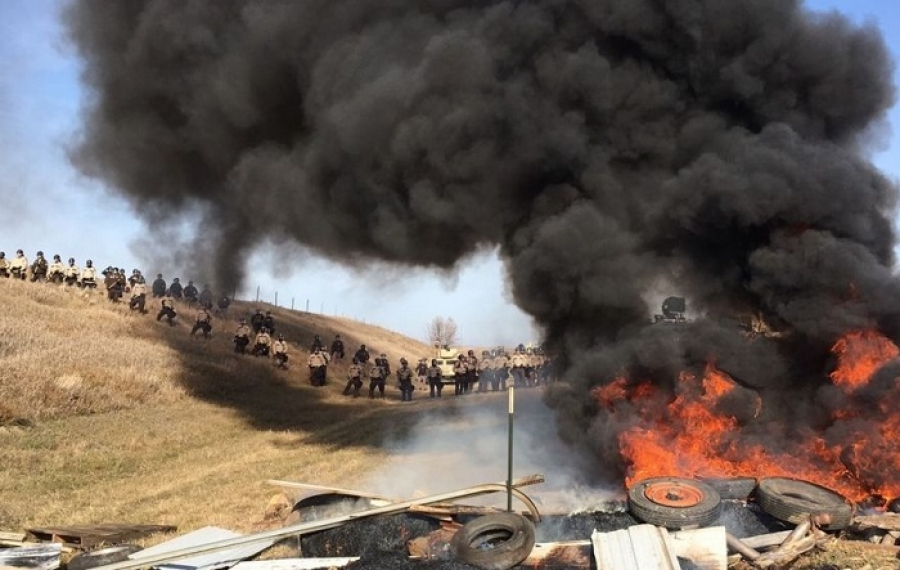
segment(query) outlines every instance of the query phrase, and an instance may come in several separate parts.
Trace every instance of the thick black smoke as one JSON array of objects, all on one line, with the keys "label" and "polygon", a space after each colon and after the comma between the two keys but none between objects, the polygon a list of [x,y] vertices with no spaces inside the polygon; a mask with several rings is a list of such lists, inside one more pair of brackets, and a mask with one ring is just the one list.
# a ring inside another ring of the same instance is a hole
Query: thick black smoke
[{"label": "thick black smoke", "polygon": [[[874,327],[900,339],[900,287],[892,274],[896,188],[861,155],[867,137],[893,102],[892,64],[877,29],[854,26],[837,14],[812,14],[798,0],[294,0],[288,1],[74,0],[65,13],[72,40],[85,61],[84,81],[93,93],[73,159],[83,172],[101,179],[130,199],[152,224],[198,207],[207,213],[200,233],[212,240],[218,285],[229,289],[242,279],[244,255],[264,240],[299,242],[330,258],[353,264],[372,257],[402,264],[448,267],[481,246],[498,245],[507,262],[517,303],[545,327],[549,342],[565,356],[573,391],[554,395],[558,406],[573,405],[567,428],[584,433],[594,413],[584,391],[628,368],[656,378],[714,357],[749,386],[798,385],[823,376],[831,343],[846,330]],[[677,338],[643,326],[654,307],[647,307],[647,294],[668,287],[711,316],[754,310],[791,333],[786,341],[745,345],[733,328],[708,319]]]}]

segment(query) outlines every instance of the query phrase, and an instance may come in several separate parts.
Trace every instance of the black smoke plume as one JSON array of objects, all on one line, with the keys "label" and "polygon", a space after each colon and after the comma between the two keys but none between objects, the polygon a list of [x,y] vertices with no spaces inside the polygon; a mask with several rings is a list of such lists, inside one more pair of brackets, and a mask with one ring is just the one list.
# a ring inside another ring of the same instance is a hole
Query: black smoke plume
[{"label": "black smoke plume", "polygon": [[[127,197],[152,225],[198,209],[206,214],[198,233],[212,245],[216,284],[229,290],[243,278],[244,255],[264,241],[299,243],[326,257],[354,265],[369,259],[445,268],[484,246],[500,246],[517,303],[537,320],[566,369],[569,389],[551,393],[553,404],[567,408],[563,429],[582,441],[596,413],[585,392],[627,369],[664,383],[676,371],[714,358],[745,385],[757,388],[804,386],[824,379],[831,344],[847,330],[873,328],[900,339],[900,288],[892,273],[896,187],[863,157],[867,138],[893,103],[892,62],[876,28],[854,25],[838,14],[814,14],[796,0],[298,0],[292,1],[74,0],[64,13],[72,41],[85,62],[83,80],[91,95],[71,158],[79,168]],[[686,295],[693,308],[707,317],[676,336],[644,325],[653,311],[647,295],[665,289]],[[735,328],[717,319],[741,311],[755,312],[789,332],[785,340],[745,344]]]}]

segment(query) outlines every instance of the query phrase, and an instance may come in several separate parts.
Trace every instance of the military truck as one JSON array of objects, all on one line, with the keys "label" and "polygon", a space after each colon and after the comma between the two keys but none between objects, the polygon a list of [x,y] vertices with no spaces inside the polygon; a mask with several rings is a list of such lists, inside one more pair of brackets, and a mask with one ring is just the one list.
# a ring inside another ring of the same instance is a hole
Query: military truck
[{"label": "military truck", "polygon": [[452,348],[446,345],[441,346],[439,345],[435,347],[436,353],[434,357],[438,366],[441,370],[443,384],[453,384],[455,381],[455,375],[454,368],[459,356],[461,353],[458,349]]}]

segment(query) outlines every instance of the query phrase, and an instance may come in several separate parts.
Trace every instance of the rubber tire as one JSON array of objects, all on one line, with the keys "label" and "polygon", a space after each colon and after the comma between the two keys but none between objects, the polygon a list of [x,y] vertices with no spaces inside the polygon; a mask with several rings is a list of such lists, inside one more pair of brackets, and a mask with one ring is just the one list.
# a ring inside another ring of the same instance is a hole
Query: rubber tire
[{"label": "rubber tire", "polygon": [[[519,564],[530,555],[535,543],[535,528],[531,521],[520,515],[513,513],[500,513],[479,517],[467,523],[455,533],[450,543],[450,549],[457,558],[464,562],[485,570],[506,570]],[[496,543],[490,548],[479,547],[486,542],[506,535],[510,536],[505,541]]]},{"label": "rubber tire", "polygon": [[130,555],[142,550],[141,546],[126,544],[122,544],[82,553],[76,555],[70,559],[66,565],[67,570],[86,570],[100,566],[111,564],[127,560]]},{"label": "rubber tire", "polygon": [[832,521],[826,525],[819,525],[823,529],[832,531],[846,528],[852,520],[854,512],[853,505],[841,495],[829,489],[813,483],[797,479],[776,477],[761,479],[757,489],[757,501],[764,512],[782,521],[799,524],[812,515],[828,515]]},{"label": "rubber tire", "polygon": [[[710,525],[719,518],[722,508],[721,497],[713,487],[700,481],[692,479],[675,477],[656,477],[642,480],[634,484],[628,491],[628,503],[631,513],[637,518],[647,523],[672,529],[677,529],[693,526],[705,527]],[[658,504],[645,496],[644,491],[649,485],[672,483],[693,487],[703,495],[698,504],[685,507],[679,507]]]},{"label": "rubber tire", "polygon": [[700,481],[706,483],[715,489],[719,493],[721,500],[737,500],[746,501],[755,490],[758,484],[757,479],[752,477],[739,477],[707,478],[701,477]]}]

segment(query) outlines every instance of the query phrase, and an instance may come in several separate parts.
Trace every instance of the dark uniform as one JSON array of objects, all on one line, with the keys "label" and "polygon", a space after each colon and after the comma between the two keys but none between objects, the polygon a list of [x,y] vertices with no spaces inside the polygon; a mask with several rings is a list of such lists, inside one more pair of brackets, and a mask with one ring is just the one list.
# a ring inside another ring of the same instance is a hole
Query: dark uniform
[{"label": "dark uniform", "polygon": [[167,290],[167,286],[166,282],[163,278],[162,274],[158,274],[152,285],[152,293],[155,298],[161,298],[165,296]]},{"label": "dark uniform", "polygon": [[369,352],[367,350],[365,344],[362,344],[355,354],[354,357],[358,362],[363,369],[364,373],[367,369],[367,365],[370,358]]},{"label": "dark uniform", "polygon": [[430,397],[433,398],[437,397],[440,398],[443,386],[442,377],[442,372],[435,359],[432,359],[431,366],[427,368],[426,376],[430,391]]},{"label": "dark uniform", "polygon": [[183,288],[180,282],[179,278],[175,277],[173,281],[169,287],[169,293],[173,298],[177,299],[181,299],[183,295]]},{"label": "dark uniform", "polygon": [[408,365],[406,358],[401,358],[400,362],[401,366],[397,371],[397,375],[401,394],[401,401],[411,401],[414,389],[413,378],[414,372]]},{"label": "dark uniform", "polygon": [[319,335],[314,335],[313,339],[310,346],[310,352],[315,352],[316,350],[321,351],[325,350],[324,344]]},{"label": "dark uniform", "polygon": [[264,317],[261,310],[257,309],[255,313],[250,317],[250,323],[254,333],[259,333],[263,326]]},{"label": "dark uniform", "polygon": [[212,316],[205,307],[201,307],[196,316],[194,325],[190,333],[192,337],[198,330],[202,330],[204,338],[208,338],[212,328],[211,322]]},{"label": "dark uniform", "polygon": [[42,251],[38,251],[37,256],[31,267],[31,282],[40,281],[42,282],[46,280],[48,271],[48,264],[45,258]]},{"label": "dark uniform", "polygon": [[344,355],[344,347],[343,343],[339,334],[336,334],[330,349],[332,360],[343,359]]},{"label": "dark uniform", "polygon": [[271,311],[267,311],[263,320],[263,326],[268,329],[270,333],[275,333],[275,327],[274,318],[272,315]]},{"label": "dark uniform", "polygon": [[185,300],[190,304],[192,304],[198,301],[199,292],[195,286],[193,285],[193,281],[189,280],[188,285],[184,288],[183,292]]},{"label": "dark uniform", "polygon": [[9,263],[6,259],[5,252],[0,251],[0,277],[7,278],[10,276],[9,271]]},{"label": "dark uniform", "polygon": [[208,285],[204,285],[203,289],[199,295],[199,302],[201,306],[208,310],[213,309],[213,294],[210,289]]}]

